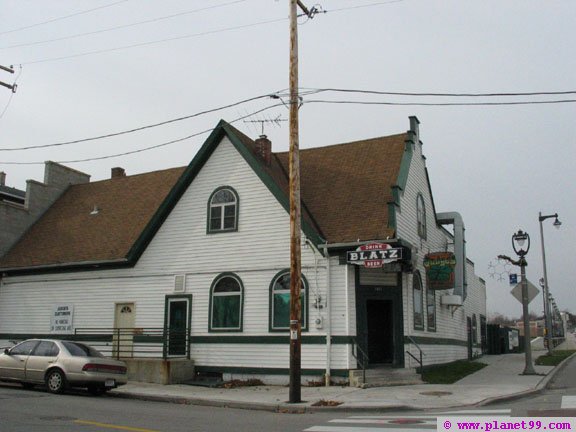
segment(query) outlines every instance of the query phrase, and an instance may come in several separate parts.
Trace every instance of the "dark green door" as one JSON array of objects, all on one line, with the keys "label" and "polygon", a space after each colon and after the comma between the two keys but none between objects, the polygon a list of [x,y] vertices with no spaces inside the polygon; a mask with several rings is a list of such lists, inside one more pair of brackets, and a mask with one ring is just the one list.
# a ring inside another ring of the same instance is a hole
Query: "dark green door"
[{"label": "dark green door", "polygon": [[188,354],[188,340],[190,317],[190,302],[189,298],[183,297],[177,297],[173,298],[167,298],[167,315],[166,320],[167,342],[167,354],[170,356],[184,356]]}]

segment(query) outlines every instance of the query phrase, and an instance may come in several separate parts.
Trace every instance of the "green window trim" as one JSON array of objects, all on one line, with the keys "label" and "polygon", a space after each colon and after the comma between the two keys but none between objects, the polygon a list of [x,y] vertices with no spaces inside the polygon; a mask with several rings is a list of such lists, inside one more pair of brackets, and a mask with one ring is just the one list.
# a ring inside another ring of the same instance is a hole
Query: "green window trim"
[{"label": "green window trim", "polygon": [[416,207],[417,217],[417,231],[420,238],[426,240],[427,236],[426,209],[424,198],[422,194],[418,192],[417,199]]},{"label": "green window trim", "polygon": [[424,330],[424,322],[423,299],[423,288],[421,276],[419,271],[415,271],[413,274],[412,293],[413,291],[413,312],[414,330]]},{"label": "green window trim", "polygon": [[[221,186],[214,190],[210,196],[207,203],[207,234],[214,234],[228,232],[237,232],[239,223],[239,196],[235,189],[230,186]],[[232,195],[235,201],[231,201],[219,203],[213,202],[221,193],[227,191]],[[214,225],[219,225],[219,227],[215,227]]]},{"label": "green window trim", "polygon": [[[269,288],[269,332],[285,332],[289,331],[290,310],[289,311],[290,299],[290,293],[289,289],[274,289],[277,282],[283,277],[287,276],[288,282],[290,278],[290,269],[284,269],[276,274],[271,281]],[[301,275],[301,331],[308,331],[308,283],[304,275]],[[287,314],[287,317],[277,316],[276,311],[280,308],[277,306],[282,306]],[[281,326],[277,324],[279,320],[286,321],[286,326]],[[276,301],[277,296],[282,296],[279,302]]]},{"label": "green window trim", "polygon": [[435,291],[427,288],[427,297],[426,295],[427,303],[427,327],[428,331],[436,332],[436,295]]},{"label": "green window trim", "polygon": [[[209,332],[243,332],[243,317],[244,295],[244,288],[243,283],[240,277],[233,273],[228,272],[218,275],[213,281],[210,289],[209,306],[209,313],[208,328]],[[232,320],[237,322],[237,325],[230,327],[219,326],[215,325],[214,320],[217,316],[214,312],[214,308],[218,306],[219,305],[230,310],[231,307],[236,307],[238,315]],[[223,282],[226,279],[233,279],[238,285],[239,291],[226,291],[219,293],[215,291],[219,283]],[[230,294],[235,292],[239,294]]]}]

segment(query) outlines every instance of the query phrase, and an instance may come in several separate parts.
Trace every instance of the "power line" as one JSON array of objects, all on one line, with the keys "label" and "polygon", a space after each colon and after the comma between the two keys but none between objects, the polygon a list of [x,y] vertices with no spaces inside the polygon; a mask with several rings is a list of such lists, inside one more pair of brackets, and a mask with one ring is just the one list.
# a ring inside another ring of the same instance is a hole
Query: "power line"
[{"label": "power line", "polygon": [[320,11],[323,13],[327,13],[344,11],[364,8],[377,6],[403,2],[405,0],[387,0],[389,1],[384,1],[373,3],[348,7],[347,7],[336,9]]},{"label": "power line", "polygon": [[394,102],[372,101],[331,100],[306,100],[305,103],[341,104],[362,105],[376,105],[399,106],[431,106],[435,107],[450,106],[496,106],[519,105],[530,105],[553,104],[575,103],[576,99],[568,99],[564,100],[532,101],[499,102],[459,102],[437,103],[411,102]]},{"label": "power line", "polygon": [[80,15],[89,13],[98,10],[110,7],[122,3],[129,1],[130,0],[121,0],[116,2],[105,5],[91,9],[74,13],[66,16],[59,17],[45,21],[22,27],[2,32],[0,32],[0,35],[11,33],[43,25],[51,23],[69,18]]},{"label": "power line", "polygon": [[511,97],[530,96],[571,95],[576,94],[576,90],[560,91],[520,92],[488,93],[450,93],[410,92],[391,92],[371,90],[348,89],[338,88],[302,88],[307,92],[304,94],[315,94],[325,92],[354,93],[375,95],[398,96],[440,97]]},{"label": "power line", "polygon": [[25,65],[49,62],[81,57],[85,56],[129,49],[134,48],[148,46],[173,41],[186,39],[237,30],[270,24],[286,21],[288,18],[277,18],[268,20],[242,25],[207,31],[169,38],[162,39],[139,43],[117,47],[91,51],[70,55],[58,57],[47,58],[33,61],[23,62],[21,64]]},{"label": "power line", "polygon": [[[65,164],[77,163],[109,159],[140,153],[159,148],[184,141],[207,133],[211,132],[216,128],[212,128],[196,133],[177,139],[140,149],[126,152],[103,156],[83,159],[54,161],[54,162]],[[283,106],[283,103],[278,103],[237,118],[228,123],[234,123],[273,108]],[[44,161],[28,162],[4,162],[0,161],[0,165],[41,165],[45,163]]]},{"label": "power line", "polygon": [[[91,51],[59,57],[54,57],[25,62],[19,62],[24,65],[58,61],[111,52],[135,48],[153,45],[162,43],[208,35],[237,30],[287,21],[289,18],[277,18],[244,25],[235,26],[221,29],[168,38],[161,39],[128,45],[105,49]],[[324,13],[338,12],[355,9],[379,6],[394,3],[401,2],[405,0],[391,0],[387,1],[379,2],[364,5],[354,6],[331,10],[321,11],[317,11]]]},{"label": "power line", "polygon": [[223,7],[247,1],[245,0],[236,0],[231,2],[221,4],[197,9],[189,10],[178,13],[155,18],[143,21],[122,25],[107,28],[88,32],[65,36],[57,38],[32,42],[12,45],[0,47],[0,49],[8,49],[31,46],[66,40],[92,35],[103,33],[136,26],[174,18],[185,15]]},{"label": "power line", "polygon": [[260,99],[270,97],[270,94],[266,94],[246,99],[230,104],[207,110],[206,110],[182,117],[176,118],[153,124],[143,126],[122,131],[102,135],[98,136],[85,138],[62,142],[47,144],[15,148],[0,148],[0,151],[19,151],[53,147],[62,146],[86,142],[128,134],[169,124],[201,116],[207,114],[212,113]]}]

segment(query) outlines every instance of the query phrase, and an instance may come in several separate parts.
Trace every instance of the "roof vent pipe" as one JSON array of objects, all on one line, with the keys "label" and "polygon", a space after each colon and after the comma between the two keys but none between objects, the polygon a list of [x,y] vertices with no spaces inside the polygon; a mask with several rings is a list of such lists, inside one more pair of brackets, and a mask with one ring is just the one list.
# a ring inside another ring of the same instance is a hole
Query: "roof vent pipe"
[{"label": "roof vent pipe", "polygon": [[462,216],[456,212],[445,212],[436,214],[438,223],[442,225],[453,225],[454,229],[454,253],[456,258],[455,277],[455,285],[453,294],[462,296],[462,300],[466,298],[467,291],[466,268],[465,232],[464,222]]}]

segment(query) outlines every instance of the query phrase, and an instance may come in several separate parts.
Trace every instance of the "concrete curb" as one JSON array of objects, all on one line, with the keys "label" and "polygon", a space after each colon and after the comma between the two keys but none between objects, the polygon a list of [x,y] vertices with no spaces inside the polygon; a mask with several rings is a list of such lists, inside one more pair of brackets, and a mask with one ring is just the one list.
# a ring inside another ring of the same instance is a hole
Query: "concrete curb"
[{"label": "concrete curb", "polygon": [[534,389],[514,394],[488,398],[474,405],[475,406],[484,406],[495,403],[520,399],[524,397],[543,393],[543,391],[547,389],[550,382],[556,375],[558,373],[565,367],[569,360],[576,356],[576,352],[565,359],[541,379]]},{"label": "concrete curb", "polygon": [[506,395],[487,398],[479,402],[467,404],[459,404],[434,408],[429,406],[425,408],[403,404],[382,406],[364,405],[360,402],[356,405],[349,405],[345,402],[337,406],[312,406],[308,403],[292,404],[285,402],[276,403],[258,402],[246,402],[231,400],[210,399],[176,396],[153,395],[134,392],[111,392],[107,394],[112,397],[178,404],[216,407],[284,413],[301,414],[319,412],[373,412],[380,413],[396,411],[420,411],[438,409],[450,409],[479,407],[501,402],[519,399],[528,396],[542,393],[547,387],[556,374],[563,369],[570,359],[576,355],[576,353],[564,360],[547,374],[543,376],[534,389]]}]

